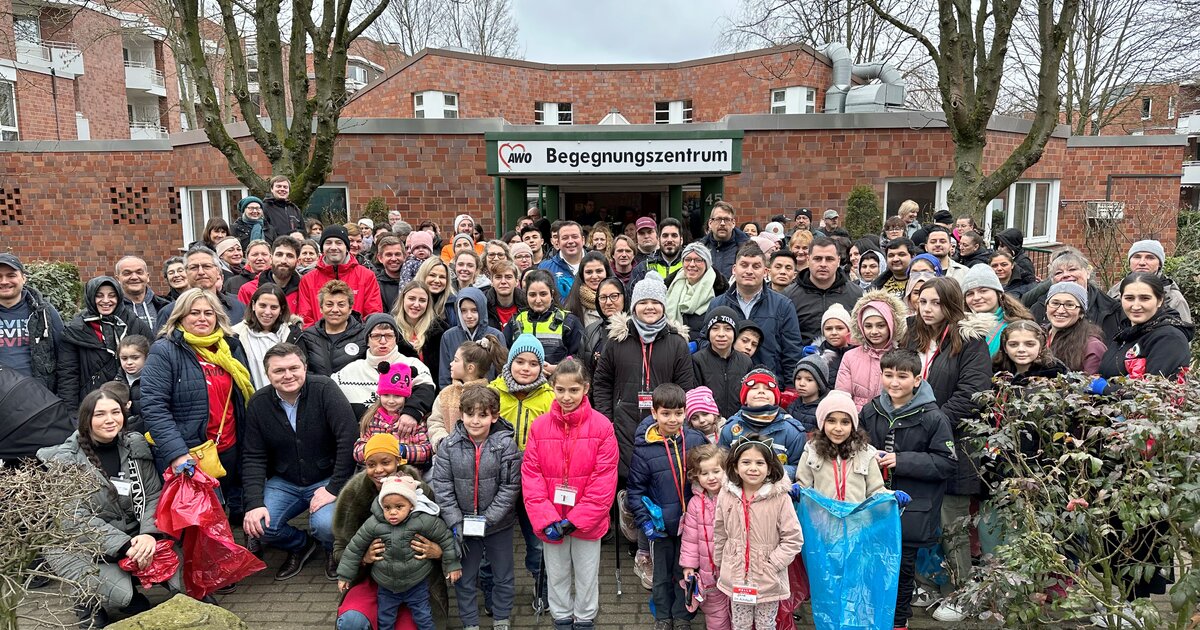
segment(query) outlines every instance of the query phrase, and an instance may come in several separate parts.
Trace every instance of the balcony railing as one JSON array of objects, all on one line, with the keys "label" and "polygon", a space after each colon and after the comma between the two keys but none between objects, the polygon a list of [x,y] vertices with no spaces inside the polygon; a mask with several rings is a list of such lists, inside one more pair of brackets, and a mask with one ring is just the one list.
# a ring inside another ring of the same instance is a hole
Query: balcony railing
[{"label": "balcony railing", "polygon": [[165,139],[169,136],[166,128],[162,127],[158,122],[144,121],[132,121],[129,123],[130,133],[130,138],[134,140],[150,140]]},{"label": "balcony railing", "polygon": [[79,75],[84,73],[82,52],[77,44],[70,42],[64,42],[43,40],[38,42],[26,41],[16,41],[17,62],[47,70],[53,69],[61,74]]},{"label": "balcony railing", "polygon": [[1196,186],[1200,186],[1200,161],[1188,161],[1183,163],[1183,172],[1181,181],[1181,185]]},{"label": "balcony railing", "polygon": [[1176,133],[1183,135],[1200,135],[1200,110],[1187,113],[1180,114],[1177,120],[1177,126]]},{"label": "balcony railing", "polygon": [[143,91],[159,96],[166,96],[165,83],[165,78],[162,72],[155,69],[152,65],[142,61],[129,60],[125,62],[126,88]]}]

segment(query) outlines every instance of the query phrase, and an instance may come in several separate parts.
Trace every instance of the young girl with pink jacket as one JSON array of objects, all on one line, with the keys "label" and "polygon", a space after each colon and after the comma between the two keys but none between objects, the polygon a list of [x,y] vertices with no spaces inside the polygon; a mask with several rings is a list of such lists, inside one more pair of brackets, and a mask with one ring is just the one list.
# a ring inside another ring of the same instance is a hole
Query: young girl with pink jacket
[{"label": "young girl with pink jacket", "polygon": [[843,355],[837,374],[834,389],[848,393],[852,396],[855,406],[860,409],[882,392],[880,361],[883,354],[897,346],[898,341],[904,337],[907,329],[906,323],[907,311],[900,299],[881,289],[866,292],[855,305],[852,312],[851,335],[859,345],[849,350]]},{"label": "young girl with pink jacket", "polygon": [[699,609],[704,613],[707,630],[732,630],[729,597],[718,589],[715,567],[714,537],[716,500],[726,479],[724,469],[726,458],[725,452],[714,445],[707,445],[689,451],[687,459],[688,475],[692,482],[692,495],[682,522],[682,539],[679,562],[683,572],[685,582],[696,574],[704,599]]},{"label": "young girl with pink jacket", "polygon": [[548,412],[535,420],[529,432],[521,470],[523,497],[532,527],[545,543],[543,547],[550,613],[556,630],[591,630],[598,611],[601,540],[609,527],[609,510],[615,498],[619,452],[612,422],[591,408],[587,398],[591,383],[586,369],[578,359],[568,358],[558,364],[551,378],[555,399]]},{"label": "young girl with pink jacket", "polygon": [[719,590],[730,598],[732,628],[774,629],[779,603],[789,597],[788,567],[802,548],[803,538],[798,520],[789,492],[790,484],[782,464],[775,458],[771,439],[752,434],[734,442],[725,465],[727,480],[717,499],[714,526],[714,560],[719,577],[717,583]]}]

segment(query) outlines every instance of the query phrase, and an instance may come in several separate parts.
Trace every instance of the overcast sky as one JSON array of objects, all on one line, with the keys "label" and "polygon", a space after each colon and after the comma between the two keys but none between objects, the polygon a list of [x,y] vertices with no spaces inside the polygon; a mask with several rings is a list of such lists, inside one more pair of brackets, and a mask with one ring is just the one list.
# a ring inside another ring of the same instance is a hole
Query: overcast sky
[{"label": "overcast sky", "polygon": [[723,26],[721,17],[736,10],[738,0],[606,0],[578,2],[571,0],[512,0],[526,60],[551,63],[595,63],[674,62],[720,54],[713,48]]}]

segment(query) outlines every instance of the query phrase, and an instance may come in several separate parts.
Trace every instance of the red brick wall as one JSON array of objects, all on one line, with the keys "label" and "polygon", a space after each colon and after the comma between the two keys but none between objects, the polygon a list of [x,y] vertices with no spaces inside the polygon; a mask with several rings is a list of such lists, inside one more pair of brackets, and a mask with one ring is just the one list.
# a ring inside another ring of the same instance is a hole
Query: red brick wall
[{"label": "red brick wall", "polygon": [[633,124],[652,124],[656,101],[692,100],[694,122],[714,122],[731,113],[770,113],[770,89],[792,86],[815,87],[817,112],[822,111],[825,88],[830,82],[830,66],[798,50],[712,63],[666,68],[613,70],[574,66],[545,69],[523,65],[430,53],[351,101],[342,114],[348,117],[413,118],[412,94],[424,90],[441,90],[459,93],[459,118],[501,117],[514,124],[534,124],[535,102],[572,102],[575,124],[596,124],[615,107]]},{"label": "red brick wall", "polygon": [[[1189,100],[1181,96],[1179,83],[1170,83],[1159,85],[1149,85],[1138,88],[1137,93],[1119,102],[1115,107],[1118,111],[1115,117],[1101,129],[1100,135],[1130,135],[1137,131],[1145,135],[1165,135],[1174,134],[1177,123],[1178,115],[1196,109],[1193,105],[1183,101]],[[1152,102],[1150,119],[1142,120],[1142,110],[1143,98],[1150,98]],[[1168,118],[1168,100],[1175,98],[1175,117]]]},{"label": "red brick wall", "polygon": [[[16,91],[19,135],[21,140],[77,140],[75,118],[76,105],[75,94],[75,81],[58,77],[53,87],[50,75],[28,71],[17,70]],[[58,123],[57,129],[55,123],[55,101],[57,101]]]},{"label": "red brick wall", "polygon": [[88,119],[92,140],[119,139],[129,139],[129,131],[122,42],[118,20],[92,11],[79,10],[72,21],[72,34],[83,51],[84,73],[77,81],[77,99],[84,117]]}]

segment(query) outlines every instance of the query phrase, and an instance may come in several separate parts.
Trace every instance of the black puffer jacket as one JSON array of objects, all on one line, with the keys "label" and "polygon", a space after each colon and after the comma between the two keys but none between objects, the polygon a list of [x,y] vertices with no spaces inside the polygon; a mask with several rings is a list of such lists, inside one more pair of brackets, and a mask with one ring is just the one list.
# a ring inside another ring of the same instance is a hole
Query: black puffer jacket
[{"label": "black puffer jacket", "polygon": [[325,330],[325,322],[323,318],[314,325],[302,332],[296,342],[306,353],[309,373],[330,376],[354,361],[365,357],[367,338],[367,331],[359,314],[353,311],[347,323],[347,329],[334,340]]},{"label": "black puffer jacket", "polygon": [[802,345],[808,345],[822,335],[822,317],[826,310],[834,304],[840,304],[849,312],[864,293],[855,283],[851,282],[845,272],[839,269],[832,285],[827,289],[820,289],[811,282],[811,270],[806,269],[800,272],[796,282],[797,290],[792,297],[792,302],[796,309]]},{"label": "black puffer jacket", "polygon": [[750,357],[732,349],[728,358],[721,358],[707,343],[690,357],[695,373],[696,384],[709,387],[712,391],[722,418],[729,418],[739,411],[741,407],[739,397],[742,379],[753,367],[753,362]]},{"label": "black puffer jacket", "polygon": [[1182,369],[1190,365],[1190,342],[1194,334],[1194,327],[1185,323],[1171,311],[1161,308],[1156,315],[1143,324],[1126,327],[1117,334],[1102,359],[1099,370],[1100,376],[1107,378],[1119,376],[1138,378],[1147,375],[1156,375],[1171,378],[1176,377]]},{"label": "black puffer jacket", "polygon": [[[932,390],[939,409],[948,418],[953,430],[957,454],[957,472],[949,481],[946,493],[956,495],[978,495],[982,488],[976,464],[977,454],[970,446],[962,427],[962,420],[980,413],[980,407],[973,399],[974,395],[991,389],[992,363],[985,337],[996,323],[992,314],[973,314],[960,321],[958,333],[963,339],[961,351],[954,356],[948,346],[939,350],[927,370],[926,379]],[[914,343],[910,343],[908,348],[919,352]]]},{"label": "black puffer jacket", "polygon": [[[85,396],[116,376],[121,369],[116,355],[119,343],[127,335],[142,335],[149,339],[154,337],[148,326],[125,306],[121,289],[114,278],[102,276],[87,281],[84,293],[84,311],[71,320],[64,328],[63,338],[60,344],[57,366],[60,397],[70,405],[78,405]],[[96,308],[96,295],[103,286],[110,286],[117,293],[117,308],[111,315],[101,316]],[[94,325],[99,325],[103,341],[97,335]]]},{"label": "black puffer jacket", "polygon": [[276,237],[289,234],[294,231],[303,231],[304,218],[299,208],[289,200],[280,200],[268,195],[264,200],[262,204],[264,215],[264,239],[272,243]]},{"label": "black puffer jacket", "polygon": [[650,361],[650,373],[647,378],[642,368],[643,347],[631,316],[619,313],[611,318],[608,342],[601,356],[596,370],[594,392],[595,409],[613,421],[621,456],[619,475],[625,477],[632,457],[635,430],[650,409],[639,409],[638,398],[639,392],[651,392],[662,383],[676,383],[686,391],[695,387],[694,373],[689,354],[686,327],[676,322],[670,322],[646,348]]}]

